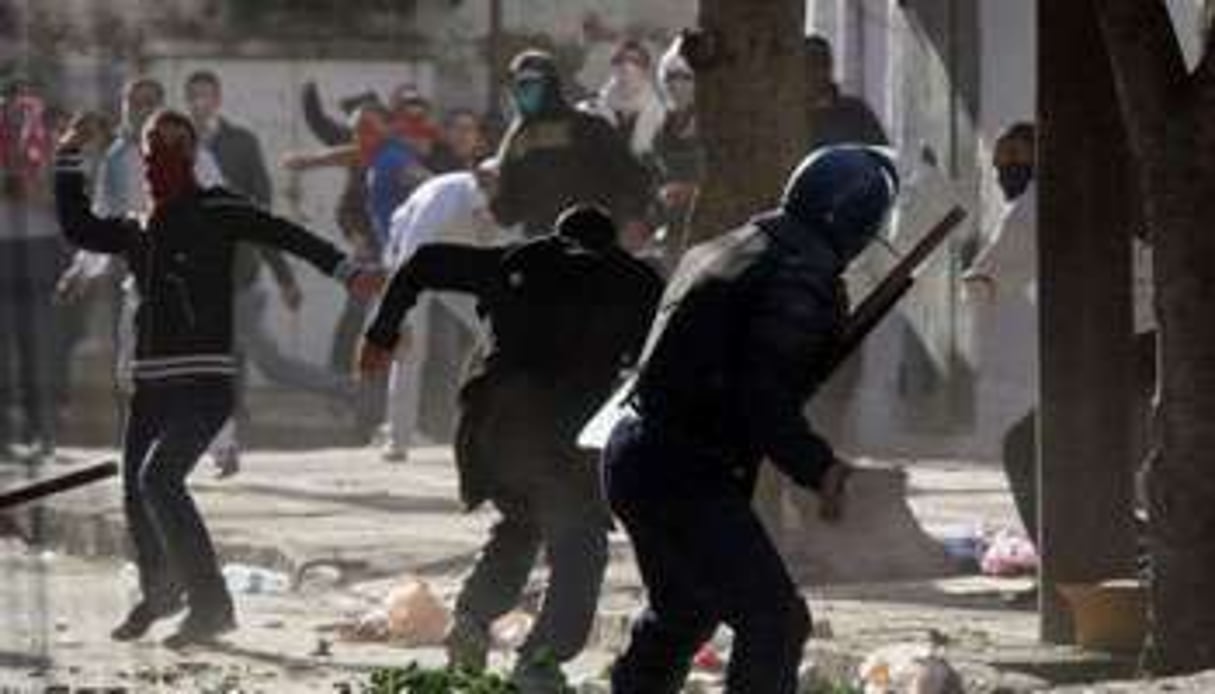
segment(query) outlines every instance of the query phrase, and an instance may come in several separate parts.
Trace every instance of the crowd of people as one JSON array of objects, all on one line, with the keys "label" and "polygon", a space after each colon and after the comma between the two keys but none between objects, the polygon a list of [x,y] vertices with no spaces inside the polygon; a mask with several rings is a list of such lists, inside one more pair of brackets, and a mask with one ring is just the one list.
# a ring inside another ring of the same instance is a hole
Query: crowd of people
[{"label": "crowd of people", "polygon": [[[587,100],[572,102],[552,57],[538,50],[519,55],[509,70],[514,118],[502,133],[492,120],[464,107],[443,112],[412,84],[402,84],[383,96],[370,90],[336,100],[341,112],[329,112],[315,82],[304,84],[298,113],[319,145],[311,151],[265,153],[257,134],[226,114],[221,76],[206,69],[188,75],[176,100],[167,85],[151,77],[135,77],[125,85],[116,117],[91,110],[81,124],[83,156],[93,209],[100,216],[138,216],[148,208],[139,138],[148,117],[172,102],[181,103],[200,134],[195,173],[203,187],[222,186],[271,210],[274,198],[272,166],[301,173],[319,167],[341,167],[348,173],[334,213],[341,244],[360,260],[391,270],[426,241],[460,239],[492,244],[546,235],[560,212],[577,201],[603,205],[621,227],[624,245],[656,266],[669,271],[703,166],[692,108],[692,73],[674,45],[656,62],[643,42],[628,40],[618,45],[607,82]],[[61,239],[51,206],[51,144],[67,124],[66,114],[49,107],[34,83],[16,82],[4,93],[0,135],[3,153],[5,229],[0,238],[5,246],[0,317],[7,329],[0,356],[0,460],[53,460],[59,425],[72,403],[71,355],[81,340],[89,315],[106,307],[114,315],[115,389],[122,398],[129,396],[137,292],[122,261],[73,247]],[[357,384],[351,376],[358,339],[374,303],[351,296],[335,320],[327,363],[311,363],[291,354],[277,342],[269,319],[272,299],[296,313],[304,297],[291,265],[276,251],[239,244],[234,272],[236,349],[244,381],[250,366],[276,386],[325,398],[337,408],[349,409],[357,441],[382,443],[386,460],[404,460],[416,425],[424,349],[417,350],[378,384]],[[480,331],[471,302],[441,294],[413,319],[416,342],[424,348],[432,319],[456,324],[465,349]],[[235,473],[240,465],[239,431],[251,425],[249,408],[238,398],[237,416],[226,424],[209,452],[222,476]]]},{"label": "crowd of people", "polygon": [[[85,305],[97,286],[121,285],[122,307],[115,327],[118,389],[124,396],[123,482],[125,511],[139,572],[141,599],[112,633],[114,640],[139,640],[162,618],[188,611],[165,644],[175,648],[208,641],[236,627],[235,609],[186,479],[209,448],[223,475],[238,472],[244,374],[250,364],[283,385],[324,396],[352,415],[365,442],[384,424],[387,460],[407,459],[418,417],[420,376],[430,323],[441,309],[479,336],[460,384],[455,452],[462,500],[470,510],[490,502],[501,516],[457,599],[447,646],[452,664],[484,668],[491,621],[516,606],[541,548],[552,570],[542,612],[518,656],[513,679],[525,693],[555,691],[550,664],[576,657],[589,636],[607,558],[607,532],[615,515],[633,542],[649,598],[629,648],[612,669],[615,692],[677,692],[696,648],[724,621],[737,633],[730,692],[792,692],[810,615],[750,505],[760,461],[769,458],[796,483],[819,493],[823,519],[838,519],[851,469],[810,426],[803,407],[824,381],[847,306],[840,274],[880,230],[898,192],[899,178],[887,153],[836,133],[791,173],[779,208],[680,257],[682,229],[705,165],[692,108],[694,76],[676,41],[656,62],[644,43],[624,40],[612,55],[612,75],[588,100],[572,102],[551,54],[525,49],[508,66],[513,118],[497,144],[480,116],[458,109],[438,118],[434,105],[412,85],[341,100],[342,118],[327,112],[315,84],[304,86],[300,107],[319,148],[285,155],[281,164],[296,171],[339,166],[348,172],[335,214],[342,238],[336,243],[270,212],[272,178],[257,136],[225,115],[220,75],[198,70],[182,84],[182,110],[167,109],[165,85],[144,76],[126,85],[117,129],[96,113],[49,119],[37,97],[22,90],[6,95],[0,128],[6,214],[22,223],[5,225],[4,321],[36,320]],[[30,365],[51,358],[70,363],[70,345],[50,325],[44,330],[0,330],[5,346],[0,371],[23,381],[2,391],[18,408],[25,431],[0,430],[6,454],[19,437],[47,456],[55,445],[55,380],[67,369]],[[300,305],[299,283],[282,253],[293,254],[346,287],[349,298],[335,322],[329,364],[311,364],[283,354],[266,325],[263,264],[288,310]],[[629,371],[628,413],[613,429],[602,458],[575,445],[579,431]],[[831,85],[817,116],[844,129],[860,108]],[[810,41],[807,60],[822,60],[820,43]]]}]

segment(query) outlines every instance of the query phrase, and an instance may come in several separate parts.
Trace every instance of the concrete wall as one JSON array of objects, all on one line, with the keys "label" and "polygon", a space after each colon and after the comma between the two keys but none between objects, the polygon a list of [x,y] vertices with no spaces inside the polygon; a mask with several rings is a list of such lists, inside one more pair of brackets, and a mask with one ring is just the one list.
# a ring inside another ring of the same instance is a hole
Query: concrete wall
[{"label": "concrete wall", "polygon": [[[946,384],[963,385],[984,368],[977,350],[974,315],[956,292],[956,275],[977,246],[992,234],[1005,207],[989,163],[993,143],[998,134],[1013,121],[1035,119],[1038,68],[1036,59],[1037,7],[1035,0],[808,0],[808,29],[830,36],[837,47],[837,77],[845,91],[863,95],[884,121],[904,161],[905,170],[914,170],[917,150],[926,143],[939,155],[943,177],[936,194],[956,197],[971,213],[970,243],[955,244],[948,259],[934,262],[923,285],[904,306],[903,314],[928,346],[934,362],[946,368]],[[865,352],[869,368],[862,393],[862,439],[882,448],[947,449],[987,456],[996,455],[999,438],[1012,413],[999,403],[964,403],[976,393],[957,393],[944,401],[952,404],[936,412],[955,424],[935,432],[896,413],[917,406],[915,399],[889,397],[899,393],[898,382],[899,334],[886,325]],[[1201,50],[1202,0],[1166,0],[1188,63],[1193,67]]]}]

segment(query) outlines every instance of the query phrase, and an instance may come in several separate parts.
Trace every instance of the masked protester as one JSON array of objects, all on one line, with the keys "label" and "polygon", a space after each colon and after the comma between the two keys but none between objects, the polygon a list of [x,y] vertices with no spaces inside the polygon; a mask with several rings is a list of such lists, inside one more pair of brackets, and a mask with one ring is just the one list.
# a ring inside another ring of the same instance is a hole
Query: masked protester
[{"label": "masked protester", "polygon": [[563,97],[556,65],[548,53],[532,50],[517,55],[510,65],[510,93],[518,112],[501,145],[498,158],[500,163],[499,189],[491,204],[495,218],[505,227],[520,223],[529,237],[547,234],[561,211],[575,204],[594,204],[605,208],[625,232],[643,218],[649,195],[647,173],[612,127],[603,119],[574,109]]},{"label": "masked protester", "polygon": [[993,236],[962,277],[970,301],[976,310],[982,369],[978,383],[983,402],[992,404],[1013,423],[1003,437],[1002,458],[1020,517],[1030,537],[1037,539],[1036,419],[1038,358],[1035,342],[1038,334],[1036,297],[1037,263],[1036,187],[1033,182],[1036,143],[1033,123],[1016,123],[997,138],[992,164],[1008,205]]},{"label": "masked protester", "polygon": [[237,364],[232,352],[233,256],[238,241],[274,246],[304,258],[320,270],[344,282],[353,293],[370,296],[378,290],[380,277],[357,267],[329,243],[221,188],[200,188],[194,170],[198,139],[191,119],[177,112],[161,111],[151,117],[143,133],[142,149],[151,208],[143,220],[96,216],[90,209],[79,152],[82,137],[74,126],[61,140],[56,173],[56,201],[59,220],[67,239],[85,249],[124,257],[133,273],[139,296],[133,369],[134,391],[124,439],[123,466],[124,507],[139,572],[141,600],[111,635],[116,640],[140,639],[156,621],[189,607],[188,614],[165,644],[174,648],[207,641],[235,627],[233,603],[219,571],[210,537],[186,486],[186,478],[231,411]]},{"label": "masked protester", "polygon": [[[123,92],[120,127],[117,136],[110,144],[93,173],[91,202],[93,213],[100,217],[138,217],[146,214],[151,202],[147,196],[145,161],[141,154],[141,135],[147,120],[163,106],[165,95],[163,84],[151,78],[137,78],[127,83]],[[129,275],[121,257],[82,249],[76,253],[71,266],[59,280],[57,292],[62,300],[83,294],[89,284],[111,277],[119,278],[122,289],[115,332],[116,340],[115,386],[124,403],[133,389],[131,369],[135,345],[134,317],[139,301],[134,280]],[[194,157],[194,172],[197,180],[203,188],[222,185],[222,175],[211,153],[201,146]],[[82,142],[82,156],[86,153]]]},{"label": "masked protester", "polygon": [[432,171],[436,171],[430,165],[431,158],[437,154],[437,149],[441,142],[442,132],[433,119],[433,105],[413,84],[403,84],[395,88],[389,98],[390,124],[393,135],[407,145],[427,166]]},{"label": "masked protester", "polygon": [[[370,111],[361,110],[363,106],[380,104],[375,92],[365,92],[343,98],[340,102],[347,121],[339,121],[325,112],[316,83],[307,82],[302,91],[302,111],[310,130],[321,143],[329,148],[324,154],[290,155],[283,162],[288,169],[301,170],[322,166],[339,166],[346,171],[345,183],[339,196],[335,210],[335,222],[356,258],[362,261],[378,262],[383,252],[367,203],[366,147],[362,153],[353,151],[356,132],[365,132],[361,120],[374,117]],[[328,365],[333,374],[343,375],[353,373],[359,336],[364,326],[369,305],[349,295],[334,327],[330,345]],[[372,398],[356,414],[356,438],[362,442],[370,442],[381,417],[377,404]]]},{"label": "masked protester", "polygon": [[564,663],[582,650],[591,627],[607,556],[608,513],[601,496],[594,459],[574,446],[578,427],[613,386],[620,370],[633,362],[662,287],[656,274],[615,245],[616,228],[604,211],[580,206],[561,216],[556,233],[519,244],[487,248],[448,244],[423,245],[397,272],[366,337],[360,364],[368,374],[388,367],[398,342],[399,325],[424,291],[457,291],[475,296],[488,321],[490,337],[462,386],[456,448],[461,497],[470,510],[489,500],[502,515],[456,602],[454,623],[446,639],[451,664],[478,669],[485,667],[491,623],[517,605],[539,550],[545,548],[551,573],[541,613],[521,650],[513,679],[523,693],[556,691],[542,663],[547,656]]},{"label": "masked protester", "polygon": [[798,665],[811,624],[808,611],[751,505],[759,463],[767,458],[799,485],[818,491],[824,519],[839,518],[849,468],[810,427],[802,408],[822,383],[846,311],[841,274],[878,231],[892,204],[897,186],[892,161],[874,149],[836,146],[810,154],[790,177],[780,208],[731,233],[689,250],[670,282],[641,358],[631,400],[634,413],[615,426],[604,454],[606,486],[611,507],[628,532],[647,591],[648,607],[635,623],[629,647],[613,666],[613,691],[619,694],[658,694],[680,692],[693,655],[723,621],[736,634],[726,687],[733,694],[791,694],[796,690]]}]

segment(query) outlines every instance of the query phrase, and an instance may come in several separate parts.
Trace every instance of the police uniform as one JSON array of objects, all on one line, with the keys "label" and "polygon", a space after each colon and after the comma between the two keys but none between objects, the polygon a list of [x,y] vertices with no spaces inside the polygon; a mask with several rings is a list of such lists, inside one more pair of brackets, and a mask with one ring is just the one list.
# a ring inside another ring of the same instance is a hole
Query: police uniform
[{"label": "police uniform", "polygon": [[[751,506],[759,463],[766,458],[801,486],[817,490],[836,460],[832,447],[812,430],[802,411],[805,403],[825,381],[847,308],[840,273],[869,238],[890,203],[893,177],[870,150],[849,148],[795,172],[781,209],[688,252],[670,281],[644,351],[631,401],[635,414],[615,426],[605,451],[605,473],[610,507],[622,521],[634,545],[649,604],[635,624],[630,646],[613,667],[613,690],[619,694],[657,694],[680,691],[694,653],[722,621],[736,634],[727,683],[730,693],[793,693],[804,641],[810,632],[810,613]],[[849,214],[857,196],[876,199],[858,215]],[[842,201],[849,209],[834,209]]]}]

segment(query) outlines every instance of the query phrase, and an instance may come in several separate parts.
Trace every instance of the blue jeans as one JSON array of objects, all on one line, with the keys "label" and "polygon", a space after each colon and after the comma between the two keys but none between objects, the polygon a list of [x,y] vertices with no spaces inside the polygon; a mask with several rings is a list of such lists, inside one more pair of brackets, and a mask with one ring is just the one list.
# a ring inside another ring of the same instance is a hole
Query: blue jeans
[{"label": "blue jeans", "polygon": [[[739,484],[726,478],[672,479],[670,469],[695,470],[698,453],[646,431],[640,419],[630,419],[616,426],[604,456],[608,501],[630,537],[648,597],[648,607],[634,624],[630,645],[613,666],[612,683],[616,694],[673,694],[681,690],[694,654],[723,621],[734,630],[735,641],[727,679],[727,691],[736,694],[795,694],[798,667],[811,624],[807,608],[751,506],[750,494]],[[720,463],[705,461],[704,470],[722,467]]]},{"label": "blue jeans", "polygon": [[137,383],[131,404],[124,444],[123,478],[125,514],[133,543],[143,599],[157,605],[171,604],[184,592],[192,610],[230,609],[231,601],[220,572],[210,536],[186,485],[186,479],[232,410],[233,400],[232,383],[224,378],[191,382],[169,383]]}]

